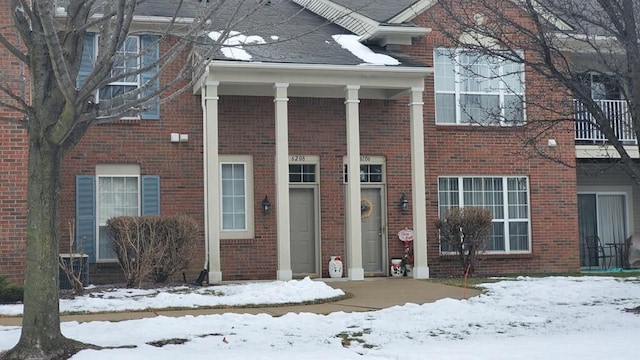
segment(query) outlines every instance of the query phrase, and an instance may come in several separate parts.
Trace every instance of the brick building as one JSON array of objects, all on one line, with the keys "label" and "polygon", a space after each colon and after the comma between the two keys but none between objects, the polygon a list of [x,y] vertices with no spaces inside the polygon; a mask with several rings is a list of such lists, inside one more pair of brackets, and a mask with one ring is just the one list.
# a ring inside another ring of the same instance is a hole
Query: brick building
[{"label": "brick building", "polygon": [[[457,275],[461,272],[455,258],[440,245],[434,222],[451,207],[476,205],[492,209],[494,220],[489,248],[478,271],[484,274],[564,272],[580,270],[581,252],[578,227],[577,178],[575,169],[515,151],[522,143],[519,124],[546,117],[542,111],[526,111],[523,104],[508,103],[506,90],[464,89],[454,77],[467,54],[453,47],[436,28],[435,22],[447,22],[447,15],[430,1],[376,2],[358,9],[356,1],[301,0],[271,1],[264,7],[261,19],[270,19],[269,27],[241,26],[231,29],[261,45],[223,48],[191,91],[160,105],[157,113],[94,126],[66,157],[63,166],[61,228],[75,220],[77,238],[91,262],[91,282],[114,282],[119,271],[103,227],[108,217],[126,214],[188,214],[202,226],[202,240],[187,276],[195,277],[204,266],[211,282],[245,279],[289,279],[302,276],[327,277],[329,256],[342,256],[347,277],[354,280],[389,275],[389,260],[403,255],[403,244],[396,234],[406,228],[414,230],[414,278]],[[0,122],[0,205],[0,274],[19,280],[24,262],[24,201],[26,142],[23,132]],[[519,87],[519,94],[534,97],[548,94],[549,83],[517,65],[478,60],[477,65],[491,71],[509,67],[516,76],[505,80]],[[567,163],[576,165],[574,127],[568,124],[552,133],[555,150]],[[517,124],[497,123],[478,109],[460,109],[463,97],[496,96],[499,116]],[[160,78],[161,83],[174,78],[178,69],[171,69]],[[279,23],[278,17],[294,20]]]}]

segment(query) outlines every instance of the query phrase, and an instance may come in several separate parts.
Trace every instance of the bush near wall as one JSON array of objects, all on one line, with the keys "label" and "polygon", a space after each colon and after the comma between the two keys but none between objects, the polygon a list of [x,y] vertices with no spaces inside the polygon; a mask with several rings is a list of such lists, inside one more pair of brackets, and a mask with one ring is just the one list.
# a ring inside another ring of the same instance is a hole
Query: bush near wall
[{"label": "bush near wall", "polygon": [[23,300],[23,288],[19,286],[12,285],[5,277],[0,277],[0,304],[22,302]]},{"label": "bush near wall", "polygon": [[107,223],[109,233],[113,240],[114,249],[121,267],[124,273],[128,287],[139,286],[143,283],[151,280],[156,283],[164,282],[172,275],[187,268],[194,254],[198,231],[197,222],[186,216],[124,216],[110,219]]},{"label": "bush near wall", "polygon": [[448,210],[444,218],[436,220],[436,227],[439,232],[441,242],[445,244],[457,254],[458,261],[465,277],[474,273],[478,266],[480,260],[480,256],[485,252],[488,246],[488,238],[490,234],[492,225],[492,215],[489,209],[477,207],[465,207],[463,208],[455,207]]}]

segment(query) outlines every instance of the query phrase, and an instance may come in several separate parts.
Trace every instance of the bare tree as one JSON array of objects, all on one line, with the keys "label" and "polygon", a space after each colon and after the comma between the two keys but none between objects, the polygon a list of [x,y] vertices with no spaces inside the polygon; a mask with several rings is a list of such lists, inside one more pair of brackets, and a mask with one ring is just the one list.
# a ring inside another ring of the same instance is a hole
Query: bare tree
[{"label": "bare tree", "polygon": [[[245,22],[264,2],[239,1],[225,8],[225,0],[191,1],[163,1],[164,20],[158,24],[135,25],[135,12],[143,6],[153,7],[156,0],[8,0],[13,25],[0,29],[0,44],[13,57],[13,61],[24,64],[23,81],[0,80],[0,120],[15,123],[24,128],[28,137],[27,246],[23,326],[20,340],[14,348],[0,355],[1,359],[45,359],[66,358],[89,345],[66,338],[60,332],[58,281],[59,219],[61,165],[64,155],[82,139],[89,126],[126,116],[137,116],[160,101],[169,101],[173,95],[189,88],[206,66],[207,61],[193,62],[186,59],[196,51],[199,59],[210,59],[236,25]],[[96,94],[110,84],[139,76],[146,77],[142,86],[96,99]],[[125,51],[128,36],[142,33],[155,35],[155,40],[144,44],[136,54]],[[86,73],[82,73],[83,53],[87,56],[87,33],[94,33],[97,44],[93,65]],[[174,65],[183,66],[182,75],[169,83],[160,84],[158,80],[164,69]],[[215,40],[207,36],[209,28],[219,33]],[[157,51],[161,43],[164,50],[156,57],[146,56]],[[6,115],[12,112],[22,114],[16,117]],[[128,67],[129,61],[141,65]]]},{"label": "bare tree", "polygon": [[[640,18],[640,4],[633,0],[439,0],[436,14],[445,14],[448,21],[434,21],[433,25],[453,47],[464,48],[490,57],[523,65],[528,80],[530,75],[544,79],[544,85],[528,81],[526,94],[518,94],[524,101],[530,120],[521,127],[525,152],[532,156],[540,156],[572,167],[572,162],[549,150],[546,141],[554,131],[580,130],[589,134],[588,138],[608,146],[612,163],[620,167],[636,183],[640,183],[640,166],[631,157],[625,145],[640,137],[640,36],[638,25]],[[625,102],[614,114],[600,99],[614,97]],[[464,70],[474,71],[471,65]]]}]

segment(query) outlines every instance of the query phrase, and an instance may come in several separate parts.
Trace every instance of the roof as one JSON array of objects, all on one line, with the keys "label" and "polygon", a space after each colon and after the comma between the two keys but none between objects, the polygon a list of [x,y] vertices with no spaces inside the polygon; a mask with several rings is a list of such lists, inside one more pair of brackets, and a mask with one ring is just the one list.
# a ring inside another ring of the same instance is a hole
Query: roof
[{"label": "roof", "polygon": [[[354,51],[353,40],[351,46],[346,48],[335,39],[333,35],[354,35],[354,33],[304,8],[290,0],[228,0],[224,2],[184,1],[182,7],[178,8],[179,1],[171,0],[146,0],[137,5],[136,16],[148,22],[150,17],[170,18],[176,15],[183,18],[192,18],[204,13],[205,7],[218,6],[211,19],[210,31],[232,30],[231,36],[224,42],[221,51],[214,55],[214,59],[221,60],[284,63],[342,65],[353,65],[372,64],[371,60],[363,59],[361,55],[363,51],[372,51],[382,58],[386,55],[398,60],[400,66],[426,66],[402,54],[389,52],[385,48],[373,45]],[[392,16],[404,9],[404,5],[398,6],[384,0],[376,6],[374,0],[367,0],[372,3],[359,9],[377,17]],[[57,5],[64,6],[70,0],[60,0]],[[339,0],[352,5],[357,1]],[[409,0],[397,0],[404,4],[410,4]]]},{"label": "roof", "polygon": [[[227,44],[237,46],[231,49],[244,50],[250,57],[249,61],[258,62],[341,65],[360,65],[372,62],[359,58],[359,53],[351,48],[345,48],[335,40],[334,35],[353,35],[353,33],[303,8],[290,0],[272,0],[267,2],[262,7],[250,9],[255,13],[231,26],[229,29],[236,32],[237,39],[230,38]],[[373,45],[368,45],[369,50],[380,55],[387,55],[399,60],[401,66],[426,66],[404,55],[390,52],[381,47]],[[241,60],[248,61],[244,54],[229,54],[233,51],[223,49],[215,59]],[[214,24],[219,24],[217,31],[224,29],[229,17],[224,15],[222,10]],[[228,1],[233,4],[244,3],[240,0]],[[229,9],[237,10],[237,6],[233,6]]]},{"label": "roof", "polygon": [[[541,11],[558,20],[567,26],[563,27],[560,23],[556,22],[558,29],[564,32],[592,36],[614,36],[611,30],[615,29],[611,21],[611,17],[604,11],[603,7],[598,0],[538,0],[537,2],[541,7]],[[636,22],[640,17],[640,5],[634,1],[633,3]],[[640,26],[640,24],[635,25]]]},{"label": "roof", "polygon": [[374,20],[382,23],[386,22],[405,10],[418,1],[416,0],[333,0],[333,2],[355,11]]}]

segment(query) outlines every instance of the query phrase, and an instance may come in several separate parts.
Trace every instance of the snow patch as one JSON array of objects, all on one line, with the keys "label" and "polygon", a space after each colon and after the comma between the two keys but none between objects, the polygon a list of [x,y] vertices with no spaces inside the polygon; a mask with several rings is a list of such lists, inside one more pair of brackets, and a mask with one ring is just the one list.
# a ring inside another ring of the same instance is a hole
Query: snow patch
[{"label": "snow patch", "polygon": [[[237,31],[230,31],[228,35],[222,43],[221,51],[227,58],[235,60],[250,61],[252,57],[244,48],[245,45],[262,44],[266,43],[262,37],[255,35],[247,36]],[[212,40],[217,41],[221,38],[222,32],[212,31],[208,35]]]},{"label": "snow patch", "polygon": [[362,65],[400,65],[400,62],[396,59],[390,56],[383,54],[375,53],[370,49],[361,43],[360,44],[361,37],[354,35],[332,35],[333,39],[343,48],[351,52],[355,56],[366,62]]}]

